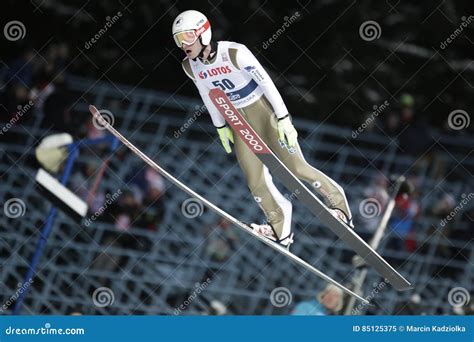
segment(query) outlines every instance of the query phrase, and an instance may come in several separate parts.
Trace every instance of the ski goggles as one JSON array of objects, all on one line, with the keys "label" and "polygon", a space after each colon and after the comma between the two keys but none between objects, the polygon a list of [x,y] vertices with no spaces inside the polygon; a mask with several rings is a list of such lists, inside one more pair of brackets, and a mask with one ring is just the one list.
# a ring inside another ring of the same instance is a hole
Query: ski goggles
[{"label": "ski goggles", "polygon": [[210,22],[206,21],[201,27],[195,30],[187,30],[179,32],[173,35],[173,37],[177,46],[181,48],[183,44],[187,45],[191,45],[194,44],[201,34],[210,28]]},{"label": "ski goggles", "polygon": [[173,36],[176,43],[178,47],[182,47],[183,44],[188,45],[192,45],[198,38],[197,34],[196,36],[195,30],[192,30],[188,31],[184,31],[177,33]]}]

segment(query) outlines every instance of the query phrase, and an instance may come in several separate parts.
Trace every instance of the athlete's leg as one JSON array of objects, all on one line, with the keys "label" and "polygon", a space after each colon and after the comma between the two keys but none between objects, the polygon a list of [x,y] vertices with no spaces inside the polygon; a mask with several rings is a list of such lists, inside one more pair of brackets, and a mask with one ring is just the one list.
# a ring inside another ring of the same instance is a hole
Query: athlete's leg
[{"label": "athlete's leg", "polygon": [[239,164],[247,180],[248,186],[255,200],[263,211],[268,221],[273,228],[279,239],[283,239],[290,235],[291,229],[292,204],[278,190],[273,183],[272,178],[268,170],[263,164],[240,138],[236,138],[234,147]]},{"label": "athlete's leg", "polygon": [[296,177],[312,185],[316,192],[320,194],[328,207],[340,209],[348,219],[352,218],[350,210],[344,191],[341,186],[321,171],[311,166],[305,159],[298,144],[294,149],[294,153],[290,153],[287,148],[281,146],[278,141],[277,126],[277,119],[273,114],[267,101],[263,98],[254,104],[252,109],[252,113],[259,113],[251,117],[251,123],[253,127],[290,171],[294,173]]}]

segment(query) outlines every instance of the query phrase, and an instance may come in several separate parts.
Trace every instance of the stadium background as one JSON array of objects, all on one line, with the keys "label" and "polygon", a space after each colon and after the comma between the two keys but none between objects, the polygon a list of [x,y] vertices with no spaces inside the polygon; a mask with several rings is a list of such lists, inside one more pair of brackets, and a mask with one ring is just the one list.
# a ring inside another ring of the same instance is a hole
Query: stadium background
[{"label": "stadium background", "polygon": [[[120,194],[95,223],[81,227],[60,213],[49,238],[34,281],[29,286],[23,279],[49,208],[32,180],[38,166],[33,151],[44,136],[65,131],[76,139],[100,137],[105,133],[92,124],[86,107],[90,102],[113,111],[116,127],[160,164],[175,173],[183,181],[242,220],[262,220],[233,157],[224,155],[191,81],[186,78],[180,66],[181,55],[170,35],[172,20],[180,11],[191,8],[205,12],[211,21],[215,39],[243,42],[254,52],[273,77],[295,119],[307,159],[343,185],[353,208],[358,232],[369,240],[385,206],[393,174],[404,174],[413,186],[410,196],[398,198],[393,220],[379,250],[417,286],[411,293],[397,293],[388,287],[376,291],[381,280],[371,271],[364,287],[366,296],[372,294],[380,307],[360,309],[357,313],[386,314],[472,313],[469,297],[474,285],[474,254],[472,244],[472,149],[474,142],[469,121],[472,110],[473,58],[473,29],[469,1],[452,2],[298,1],[290,4],[266,1],[174,2],[7,1],[2,28],[15,19],[24,25],[20,38],[1,36],[1,139],[1,193],[4,210],[0,223],[1,292],[2,313],[10,313],[20,288],[29,287],[23,313],[184,314],[217,313],[244,314],[289,314],[298,302],[311,301],[326,285],[222,222],[205,210],[194,218],[181,209],[188,197],[149,170],[125,149],[120,147],[111,159],[89,215],[103,207],[108,195]],[[294,251],[348,285],[353,275],[350,251],[296,203],[294,230],[298,233]],[[82,149],[69,187],[86,200],[108,149],[103,147]],[[9,199],[19,199],[24,206],[20,217],[5,214],[5,205]],[[360,33],[360,26],[371,19],[381,27],[375,38]],[[287,289],[292,301],[283,306],[271,299],[275,289]],[[378,204],[376,217],[364,217],[360,204],[369,199]],[[453,303],[452,293],[459,288],[467,300],[460,305]],[[461,115],[463,122],[455,127],[448,114]],[[23,114],[19,108],[31,100],[35,105]],[[103,289],[107,306],[97,301]],[[443,223],[454,212],[453,220]]]}]

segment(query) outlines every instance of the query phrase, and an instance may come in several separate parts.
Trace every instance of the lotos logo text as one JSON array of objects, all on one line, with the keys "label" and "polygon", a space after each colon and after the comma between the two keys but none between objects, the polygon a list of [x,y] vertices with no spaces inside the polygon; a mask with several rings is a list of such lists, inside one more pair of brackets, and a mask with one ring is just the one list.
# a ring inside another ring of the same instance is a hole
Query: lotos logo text
[{"label": "lotos logo text", "polygon": [[223,67],[219,67],[208,69],[209,70],[199,72],[199,76],[201,79],[205,79],[209,76],[210,77],[225,74],[231,73],[232,71],[229,66],[221,66]]}]

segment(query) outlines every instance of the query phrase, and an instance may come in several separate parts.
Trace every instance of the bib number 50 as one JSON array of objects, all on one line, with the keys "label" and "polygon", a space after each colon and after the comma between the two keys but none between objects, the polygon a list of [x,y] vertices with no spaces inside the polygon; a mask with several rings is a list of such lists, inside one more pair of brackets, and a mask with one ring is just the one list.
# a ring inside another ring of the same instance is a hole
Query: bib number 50
[{"label": "bib number 50", "polygon": [[212,82],[212,84],[216,87],[222,88],[220,89],[224,91],[226,90],[230,90],[235,88],[235,85],[228,79],[224,79],[220,80],[217,80]]}]

